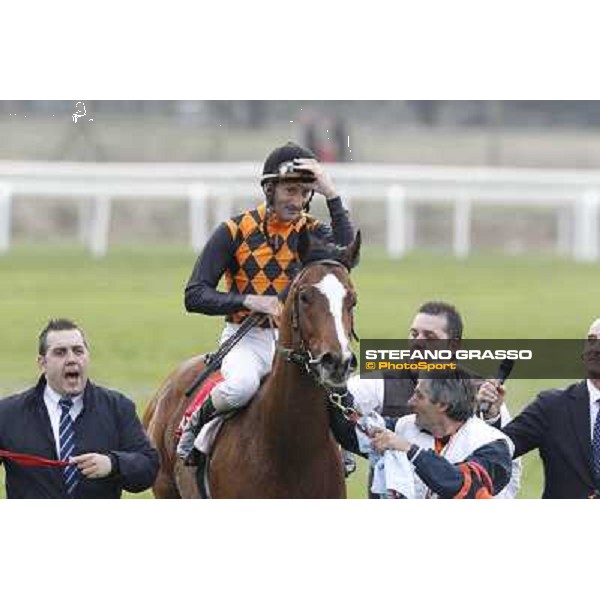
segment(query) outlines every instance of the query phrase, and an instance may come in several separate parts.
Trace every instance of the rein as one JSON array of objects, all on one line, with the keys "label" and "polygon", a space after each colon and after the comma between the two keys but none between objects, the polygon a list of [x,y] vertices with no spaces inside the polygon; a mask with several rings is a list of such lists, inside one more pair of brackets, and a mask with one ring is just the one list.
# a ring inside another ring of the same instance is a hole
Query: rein
[{"label": "rein", "polygon": [[[312,366],[320,362],[315,358],[307,347],[300,331],[299,320],[300,309],[298,288],[294,292],[291,324],[293,331],[298,334],[300,342],[300,348],[287,348],[278,344],[277,351],[288,362],[296,364],[308,374],[318,386],[326,392],[327,400],[331,405],[340,410],[345,418],[364,431],[362,427],[358,422],[360,415],[356,409],[343,405],[343,399],[349,394],[346,388],[340,393],[334,388],[323,383],[317,376]],[[342,263],[329,259],[324,259],[309,264],[339,266],[349,270]],[[352,320],[351,335],[355,340],[360,341],[354,329]],[[298,276],[295,288],[299,287],[303,271]]]},{"label": "rein", "polygon": [[0,450],[0,458],[3,458],[14,461],[22,466],[31,467],[64,467],[72,464],[67,461],[64,461],[44,458],[40,456],[20,453],[12,452],[4,450]]}]

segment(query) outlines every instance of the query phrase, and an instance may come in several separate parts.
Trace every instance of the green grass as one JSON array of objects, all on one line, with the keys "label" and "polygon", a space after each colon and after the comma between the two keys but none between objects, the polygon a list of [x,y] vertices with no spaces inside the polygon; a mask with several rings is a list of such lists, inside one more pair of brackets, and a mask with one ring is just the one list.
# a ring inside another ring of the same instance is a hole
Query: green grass
[{"label": "green grass", "polygon": [[[4,396],[32,384],[36,377],[36,335],[50,317],[65,316],[79,322],[88,334],[93,354],[91,375],[96,382],[120,389],[136,401],[140,413],[165,376],[178,362],[195,353],[214,348],[223,320],[185,313],[181,294],[196,257],[189,249],[170,246],[113,247],[107,259],[94,260],[75,246],[17,246],[8,255],[0,257],[0,299],[3,340],[0,361],[0,395]],[[399,261],[388,260],[380,248],[365,248],[361,264],[353,276],[359,295],[356,324],[359,335],[364,338],[405,337],[409,322],[419,304],[428,299],[443,299],[457,304],[466,321],[465,337],[475,338],[572,338],[582,335],[597,312],[600,283],[596,267],[543,256],[511,258],[482,255],[460,262],[446,256],[420,253]],[[514,413],[534,397],[536,391],[565,382],[512,380],[508,382],[509,406]],[[540,497],[541,471],[537,454],[525,458],[521,497]],[[364,497],[365,466],[349,480],[351,497]],[[4,473],[0,467],[0,484]]]}]

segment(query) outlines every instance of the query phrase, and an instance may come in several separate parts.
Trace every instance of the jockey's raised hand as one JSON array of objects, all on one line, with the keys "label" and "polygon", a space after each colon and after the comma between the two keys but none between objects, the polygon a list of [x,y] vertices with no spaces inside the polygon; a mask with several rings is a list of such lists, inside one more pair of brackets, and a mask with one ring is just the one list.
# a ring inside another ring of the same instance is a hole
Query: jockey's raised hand
[{"label": "jockey's raised hand", "polygon": [[331,178],[321,163],[314,159],[302,158],[294,159],[294,163],[306,171],[312,174],[315,178],[314,187],[315,192],[323,195],[327,199],[331,199],[337,197],[337,192]]},{"label": "jockey's raised hand", "polygon": [[281,302],[277,296],[246,295],[244,302],[245,307],[252,311],[270,315],[276,318],[279,318],[281,314],[282,308]]}]

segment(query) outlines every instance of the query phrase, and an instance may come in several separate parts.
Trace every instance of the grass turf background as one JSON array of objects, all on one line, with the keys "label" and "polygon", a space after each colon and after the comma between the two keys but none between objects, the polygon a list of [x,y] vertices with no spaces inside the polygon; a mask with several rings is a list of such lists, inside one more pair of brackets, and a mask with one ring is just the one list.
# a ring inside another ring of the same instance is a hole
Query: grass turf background
[{"label": "grass turf background", "polygon": [[[76,320],[86,331],[92,351],[91,376],[96,383],[120,389],[136,402],[139,414],[169,371],[185,357],[214,348],[223,319],[184,313],[182,292],[196,257],[189,249],[178,246],[112,246],[108,257],[97,261],[76,246],[18,245],[0,259],[0,296],[2,335],[0,355],[0,393],[2,397],[31,385],[37,379],[36,354],[37,335],[50,317],[64,316]],[[356,318],[357,333],[364,338],[405,337],[411,318],[422,301],[439,298],[457,304],[465,322],[465,338],[575,338],[584,335],[591,320],[599,314],[597,299],[600,295],[600,282],[595,265],[584,265],[548,256],[509,257],[477,255],[461,262],[444,255],[418,253],[398,261],[388,259],[381,248],[365,247],[359,268],[352,275],[360,296]],[[508,380],[508,405],[514,415],[535,396],[538,390],[565,384],[564,380],[528,381]],[[542,470],[537,454],[525,457],[520,497],[535,498],[541,495]],[[365,497],[365,466],[362,461],[358,472],[348,480],[350,498]],[[3,471],[0,467],[0,497],[4,497]],[[152,497],[149,492],[134,497]]]}]

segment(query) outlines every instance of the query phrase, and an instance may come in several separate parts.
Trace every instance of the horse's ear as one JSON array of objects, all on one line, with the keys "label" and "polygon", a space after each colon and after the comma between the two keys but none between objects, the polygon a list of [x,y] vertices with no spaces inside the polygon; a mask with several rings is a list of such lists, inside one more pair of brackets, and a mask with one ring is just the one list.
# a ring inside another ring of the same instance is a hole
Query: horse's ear
[{"label": "horse's ear", "polygon": [[341,262],[347,267],[349,271],[358,265],[360,258],[361,234],[360,230],[358,230],[354,239],[352,243],[345,247],[341,258]]},{"label": "horse's ear", "polygon": [[302,229],[299,233],[297,247],[298,254],[300,261],[303,265],[307,264],[311,251],[311,242],[310,235],[306,229]]}]

